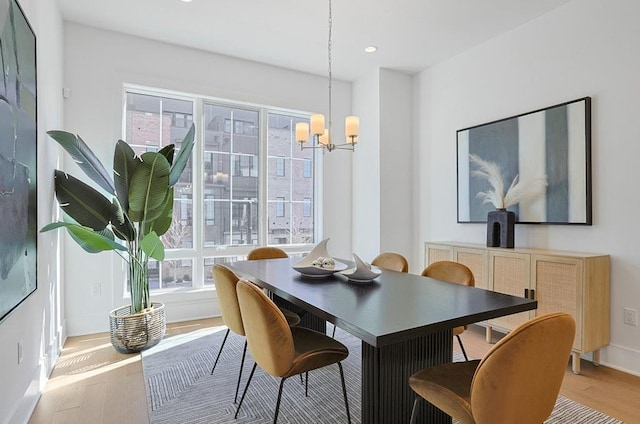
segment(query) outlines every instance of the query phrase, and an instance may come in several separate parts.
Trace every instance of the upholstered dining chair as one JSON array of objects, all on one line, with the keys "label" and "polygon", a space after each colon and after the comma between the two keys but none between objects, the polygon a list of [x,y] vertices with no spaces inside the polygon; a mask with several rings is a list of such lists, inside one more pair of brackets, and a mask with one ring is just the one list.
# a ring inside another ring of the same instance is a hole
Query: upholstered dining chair
[{"label": "upholstered dining chair", "polygon": [[530,320],[519,326],[493,346],[483,359],[445,364],[419,371],[409,378],[409,385],[420,397],[416,398],[411,419],[413,424],[418,413],[421,397],[463,424],[540,424],[548,418],[553,410],[567,366],[575,333],[575,320],[567,313],[551,313]]},{"label": "upholstered dining chair", "polygon": [[403,256],[397,253],[391,252],[383,252],[374,258],[370,263],[381,268],[392,270],[400,272],[408,272],[409,266],[407,259]]},{"label": "upholstered dining chair", "polygon": [[256,247],[247,254],[247,260],[271,259],[280,258],[287,258],[288,254],[283,250],[277,247],[270,246]]},{"label": "upholstered dining chair", "polygon": [[[225,335],[211,371],[212,376],[214,372],[230,331],[242,336],[246,336],[243,324],[236,291],[236,285],[240,278],[231,270],[225,266],[221,265],[215,265],[213,269],[213,276],[222,318],[227,328]],[[234,399],[234,403],[236,402],[246,354],[247,344],[245,340],[240,366]],[[300,320],[298,315],[286,310],[285,318],[289,326],[298,324]]]},{"label": "upholstered dining chair", "polygon": [[[235,418],[238,415],[257,365],[270,375],[281,378],[276,404],[273,423],[277,422],[284,381],[289,377],[333,364],[337,364],[339,369],[348,423],[350,423],[350,416],[344,374],[341,361],[348,357],[349,352],[346,346],[322,333],[300,327],[289,327],[281,311],[263,291],[248,281],[240,280],[237,285],[237,294],[250,353],[255,361],[236,411]],[[306,378],[305,395],[308,394],[308,378]]]},{"label": "upholstered dining chair", "polygon": [[[421,275],[444,281],[473,287],[475,285],[473,273],[468,267],[460,263],[449,261],[438,261],[431,264],[424,269]],[[460,335],[466,330],[467,326],[461,326],[453,328],[453,334],[457,339],[465,360],[469,361],[461,339]]]}]

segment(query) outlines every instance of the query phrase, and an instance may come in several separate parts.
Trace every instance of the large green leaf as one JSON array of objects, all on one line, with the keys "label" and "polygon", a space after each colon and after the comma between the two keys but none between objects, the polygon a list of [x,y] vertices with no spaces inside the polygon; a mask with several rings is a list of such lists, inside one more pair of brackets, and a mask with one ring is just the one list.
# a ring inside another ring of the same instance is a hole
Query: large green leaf
[{"label": "large green leaf", "polygon": [[166,198],[169,187],[169,178],[170,166],[166,158],[162,155],[156,152],[146,152],[141,157],[141,162],[136,168],[132,176],[129,191],[129,217],[136,222],[147,222],[152,221],[158,217],[162,211],[161,207]]},{"label": "large green leaf", "polygon": [[165,254],[164,250],[164,246],[162,242],[156,233],[152,231],[143,237],[140,245],[145,254],[150,257],[158,261],[164,260]]},{"label": "large green leaf", "polygon": [[195,127],[192,123],[192,125],[182,142],[179,149],[179,152],[171,168],[171,173],[169,181],[169,186],[174,186],[179,181],[180,177],[186,166],[191,156],[194,144],[195,131]]},{"label": "large green leaf", "polygon": [[110,175],[100,161],[86,144],[80,137],[68,132],[52,130],[47,132],[54,140],[60,144],[75,161],[85,174],[105,190],[111,194],[115,193],[115,187]]},{"label": "large green leaf", "polygon": [[95,231],[90,228],[76,224],[67,222],[54,222],[43,227],[40,232],[50,231],[62,227],[66,228],[73,239],[86,251],[90,253],[96,253],[111,250],[116,250],[127,251],[126,247],[114,241],[113,233],[108,229],[101,231]]},{"label": "large green leaf", "polygon": [[112,205],[110,201],[98,191],[83,182],[68,174],[57,169],[54,174],[55,190],[56,197],[63,211],[73,218],[75,221],[84,226],[89,227],[97,231],[103,230],[109,223],[112,217]]},{"label": "large green leaf", "polygon": [[122,240],[131,241],[135,239],[136,235],[136,230],[134,225],[129,218],[124,212],[119,204],[117,198],[113,198],[113,205],[111,221],[111,226],[116,236]]},{"label": "large green leaf", "polygon": [[151,223],[149,227],[150,231],[154,231],[160,236],[166,233],[172,224],[173,213],[173,209],[174,191],[172,187],[168,193],[167,198],[163,206],[163,210],[158,217]]},{"label": "large green leaf", "polygon": [[175,146],[174,144],[170,144],[160,149],[158,153],[159,153],[166,157],[166,158],[170,165],[173,163],[174,156],[175,152]]},{"label": "large green leaf", "polygon": [[116,144],[114,151],[114,163],[113,161],[114,178],[116,194],[121,206],[127,213],[129,209],[129,188],[132,176],[136,167],[140,162],[132,148],[125,142],[120,140],[119,140]]}]

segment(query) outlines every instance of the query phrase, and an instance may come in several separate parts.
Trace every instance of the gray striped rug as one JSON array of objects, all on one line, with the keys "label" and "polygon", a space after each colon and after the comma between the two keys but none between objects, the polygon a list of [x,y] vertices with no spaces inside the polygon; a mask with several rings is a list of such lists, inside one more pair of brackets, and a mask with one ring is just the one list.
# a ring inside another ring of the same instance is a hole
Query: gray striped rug
[{"label": "gray striped rug", "polygon": [[[232,419],[236,409],[233,401],[244,338],[230,333],[214,374],[210,375],[211,367],[223,338],[225,328],[219,327],[167,338],[156,346],[142,353],[143,366],[151,424],[167,424],[272,423],[279,380],[257,369],[237,420]],[[285,384],[278,423],[283,424],[302,424],[347,422],[337,365],[310,372],[309,397],[304,397],[304,387],[297,378],[290,378]],[[352,422],[360,424],[360,340],[338,329],[336,337],[350,349],[350,356],[343,362]],[[563,397],[559,397],[552,415],[544,424],[618,424],[622,422]],[[240,391],[240,396],[253,361],[247,356]]]}]

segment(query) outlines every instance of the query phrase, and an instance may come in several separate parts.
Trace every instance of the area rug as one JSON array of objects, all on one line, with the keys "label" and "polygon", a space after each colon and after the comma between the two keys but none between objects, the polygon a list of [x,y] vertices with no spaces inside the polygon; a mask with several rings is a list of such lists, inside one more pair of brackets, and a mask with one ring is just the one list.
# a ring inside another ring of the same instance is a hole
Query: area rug
[{"label": "area rug", "polygon": [[[226,330],[224,326],[165,338],[160,344],[142,353],[142,358],[150,420],[151,424],[167,424],[272,423],[279,381],[257,368],[238,417],[234,421],[236,406],[233,401],[244,341],[243,337],[230,333],[214,374],[209,374]],[[283,424],[337,423],[346,421],[346,417],[338,369],[335,365],[309,373],[309,397],[304,397],[304,387],[297,378],[290,378],[285,383],[278,423]],[[360,423],[360,340],[339,329],[335,336],[349,348],[350,355],[343,363],[352,423]],[[622,422],[571,400],[559,396],[554,411],[545,424],[618,424]],[[240,390],[241,394],[253,362],[248,354]],[[454,356],[454,360],[461,360],[461,357]]]}]

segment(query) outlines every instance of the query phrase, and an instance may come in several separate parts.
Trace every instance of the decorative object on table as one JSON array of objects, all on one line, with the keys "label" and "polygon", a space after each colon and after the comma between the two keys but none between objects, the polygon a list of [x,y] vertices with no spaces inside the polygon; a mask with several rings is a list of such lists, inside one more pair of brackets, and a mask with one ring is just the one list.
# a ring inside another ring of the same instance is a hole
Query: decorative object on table
[{"label": "decorative object on table", "polygon": [[487,214],[492,208],[477,197],[476,193],[486,190],[487,182],[472,175],[471,154],[498,165],[504,173],[504,180],[510,182],[518,174],[521,180],[526,181],[547,175],[548,185],[543,195],[522,202],[509,209],[516,213],[518,223],[592,225],[591,145],[591,99],[586,97],[531,112],[479,125],[457,131],[457,220],[461,223],[475,223],[486,222]]},{"label": "decorative object on table", "polygon": [[3,77],[0,83],[0,265],[0,322],[37,289],[36,273],[37,249],[37,116],[36,36],[16,0],[0,0],[0,61],[2,65]]},{"label": "decorative object on table", "polygon": [[[332,40],[332,0],[328,1],[328,11],[329,15],[328,20],[328,87],[329,91],[328,96],[328,127],[325,128],[325,116],[322,114],[315,114],[310,117],[310,123],[306,122],[297,123],[295,127],[295,132],[296,140],[300,143],[301,149],[322,149],[330,152],[336,149],[341,149],[355,151],[355,146],[359,140],[359,118],[356,116],[347,116],[345,119],[345,142],[340,144],[333,142],[338,139],[332,131]],[[311,146],[304,146],[309,139],[310,130],[314,141]]]},{"label": "decorative object on table", "polygon": [[349,281],[357,283],[368,283],[380,275],[382,271],[379,268],[371,266],[370,264],[363,261],[354,253],[353,255],[355,263],[355,267],[339,272],[348,278]]},{"label": "decorative object on table", "polygon": [[48,131],[49,135],[67,151],[86,175],[104,191],[114,197],[112,201],[95,189],[63,171],[56,170],[54,176],[56,198],[65,214],[64,221],[51,223],[42,228],[42,232],[64,227],[73,239],[89,254],[112,250],[128,262],[131,304],[114,310],[110,314],[111,342],[116,350],[125,353],[137,352],[157,344],[165,334],[165,322],[164,305],[149,302],[148,263],[150,258],[160,261],[164,260],[164,246],[160,238],[171,226],[173,215],[174,186],[179,180],[190,158],[194,143],[195,128],[193,124],[179,146],[179,152],[175,155],[175,144],[167,145],[157,152],[146,152],[138,156],[126,142],[120,140],[115,144],[112,178],[100,161],[80,137],[64,131]]},{"label": "decorative object on table", "polygon": [[525,199],[530,199],[543,193],[547,183],[547,177],[540,177],[521,182],[517,174],[505,194],[501,168],[496,163],[484,160],[472,153],[469,157],[472,164],[476,165],[478,169],[472,171],[471,175],[486,179],[492,189],[480,192],[476,195],[485,203],[492,204],[497,210],[488,212],[487,221],[487,246],[492,247],[514,248],[514,236],[515,212],[506,210],[509,207],[515,205]]},{"label": "decorative object on table", "polygon": [[327,238],[318,243],[308,254],[299,261],[293,265],[293,269],[299,272],[305,277],[318,278],[323,278],[332,275],[336,272],[342,271],[346,269],[347,265],[332,258],[327,249],[327,246],[329,239]]}]

